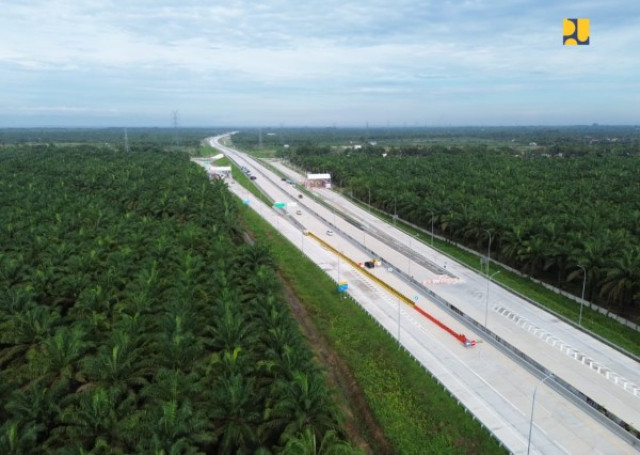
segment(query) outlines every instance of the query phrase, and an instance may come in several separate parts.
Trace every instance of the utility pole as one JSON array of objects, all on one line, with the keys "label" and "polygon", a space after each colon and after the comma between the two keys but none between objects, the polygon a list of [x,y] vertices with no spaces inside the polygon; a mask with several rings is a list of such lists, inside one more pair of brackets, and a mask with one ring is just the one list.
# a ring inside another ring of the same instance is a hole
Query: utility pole
[{"label": "utility pole", "polygon": [[582,269],[583,273],[583,277],[582,292],[581,296],[580,309],[578,323],[580,327],[581,325],[582,317],[584,301],[585,291],[586,281],[587,275],[585,267],[578,265],[579,268]]},{"label": "utility pole", "polygon": [[495,271],[492,275],[491,274],[487,280],[486,300],[485,311],[485,316],[484,325],[486,329],[487,327],[488,318],[488,314],[489,294],[491,281],[494,276],[500,273],[500,271]]},{"label": "utility pole", "polygon": [[174,129],[174,145],[178,147],[178,111],[176,110],[171,113],[173,127]]},{"label": "utility pole", "polygon": [[487,267],[486,272],[487,276],[489,275],[490,267],[491,256],[490,255],[492,238],[492,234],[489,230],[485,229],[482,230],[485,232],[489,235],[489,239],[487,253]]},{"label": "utility pole", "polygon": [[129,153],[130,151],[128,139],[127,130],[125,127],[124,132],[124,148],[126,153]]},{"label": "utility pole", "polygon": [[531,454],[530,453],[531,445],[531,439],[533,427],[534,408],[535,406],[536,394],[539,386],[549,379],[554,379],[554,375],[552,373],[548,373],[543,379],[538,382],[534,389],[532,401],[530,418],[529,429],[528,441],[527,446],[527,455]]}]

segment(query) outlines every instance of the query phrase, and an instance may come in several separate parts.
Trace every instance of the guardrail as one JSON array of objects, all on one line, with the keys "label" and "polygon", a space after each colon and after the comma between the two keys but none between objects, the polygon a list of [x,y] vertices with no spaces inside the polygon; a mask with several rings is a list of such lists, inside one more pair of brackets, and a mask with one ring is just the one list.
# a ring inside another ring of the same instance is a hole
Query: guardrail
[{"label": "guardrail", "polygon": [[381,286],[397,298],[417,311],[462,343],[466,347],[471,347],[476,345],[476,341],[468,339],[464,334],[455,332],[455,331],[438,319],[424,310],[416,306],[414,302],[365,269],[362,269],[359,264],[349,258],[333,247],[322,239],[311,232],[307,231],[306,235],[310,236],[320,243],[325,248],[329,250],[357,269],[364,275]]},{"label": "guardrail", "polygon": [[[570,319],[536,302],[525,296],[519,295],[539,307],[579,329],[597,338],[604,343],[624,354],[629,356],[640,362],[640,357],[616,345],[585,328],[577,324]],[[536,283],[553,292],[569,299],[577,303],[581,302],[580,298],[570,293],[535,278],[526,275],[516,269],[498,261],[491,257],[489,261],[521,277]],[[605,308],[599,306],[592,302],[585,300],[584,305],[591,309],[612,319],[619,323],[640,332],[640,325],[610,312]],[[435,234],[434,237],[441,241],[446,242],[469,253],[481,258],[482,254],[464,245]],[[401,218],[396,219],[404,224],[422,232],[426,235],[432,234],[421,227]],[[514,293],[518,292],[504,284],[496,281],[496,284]],[[429,246],[444,255],[451,257],[450,255],[436,247]],[[366,204],[365,202],[357,200],[361,204]],[[375,208],[373,209],[379,212],[379,209]]]},{"label": "guardrail", "polygon": [[[403,272],[400,268],[382,258],[382,261],[392,265],[398,271],[398,275],[422,292],[428,295],[432,301],[470,329],[482,332],[486,337],[486,341],[534,374],[540,377],[546,376],[552,372],[520,350],[506,341],[452,304]],[[603,424],[628,442],[634,447],[640,447],[640,431],[621,419],[585,394],[558,377],[554,376],[554,381],[549,382],[550,386]],[[358,265],[315,235],[313,237],[356,267],[397,296],[414,307],[418,308],[415,304],[402,295],[398,293],[373,275],[361,269]],[[379,257],[375,251],[363,245],[358,241],[304,204],[300,204],[305,206],[312,214],[360,248],[365,250],[374,257]],[[384,243],[389,243],[389,239],[374,230],[367,230],[368,234]],[[288,218],[303,231],[304,227],[292,217]],[[366,232],[361,223],[350,223]],[[262,176],[274,183],[272,179],[261,172]],[[450,333],[461,341],[452,330]]]},{"label": "guardrail", "polygon": [[[552,372],[538,362],[496,334],[454,305],[432,291],[405,273],[398,267],[382,258],[382,261],[394,267],[400,277],[428,296],[432,301],[470,329],[479,331],[485,335],[485,340],[532,373],[540,378]],[[623,420],[588,396],[560,378],[554,376],[555,381],[550,382],[556,391],[571,401],[628,442],[634,447],[640,447],[640,431]],[[369,253],[374,257],[381,257],[375,251],[362,245],[359,241],[337,227],[316,212],[311,212],[317,217],[329,225],[338,233]],[[386,244],[390,243],[389,239],[380,235],[374,229],[366,232],[371,236]]]}]

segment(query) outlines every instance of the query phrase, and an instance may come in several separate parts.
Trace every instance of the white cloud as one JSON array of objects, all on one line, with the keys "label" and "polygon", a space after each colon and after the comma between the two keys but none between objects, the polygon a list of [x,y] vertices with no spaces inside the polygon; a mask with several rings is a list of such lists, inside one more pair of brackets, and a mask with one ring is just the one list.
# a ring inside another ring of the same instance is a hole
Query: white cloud
[{"label": "white cloud", "polygon": [[[0,83],[5,90],[0,99],[4,107],[23,113],[38,106],[67,106],[65,99],[84,99],[88,118],[93,110],[114,109],[118,112],[153,112],[165,105],[167,111],[177,108],[200,116],[193,123],[205,121],[207,105],[236,111],[234,117],[256,118],[257,105],[264,103],[270,107],[262,110],[265,120],[296,111],[299,117],[349,110],[351,117],[367,114],[375,104],[392,102],[406,110],[394,109],[394,116],[409,118],[419,114],[423,100],[442,102],[438,109],[475,110],[474,96],[493,99],[496,105],[529,100],[533,91],[555,103],[579,82],[598,94],[589,94],[581,101],[583,109],[595,109],[611,94],[640,74],[640,54],[635,44],[640,37],[640,5],[622,0],[608,2],[580,1],[547,4],[531,0],[423,1],[414,0],[310,1],[274,0],[264,1],[234,0],[209,6],[200,1],[136,0],[129,1],[32,0],[5,4],[0,19]],[[561,19],[574,16],[591,17],[592,46],[570,48],[561,46]],[[622,101],[617,118],[629,117],[629,122],[638,122],[636,108]],[[478,113],[478,122],[492,116],[504,122],[511,118],[496,111]],[[74,110],[50,111],[71,116]],[[521,112],[538,112],[523,104]],[[351,96],[355,106],[342,98]]]},{"label": "white cloud", "polygon": [[72,113],[95,114],[117,114],[119,110],[112,108],[102,108],[98,109],[92,108],[73,106],[33,106],[35,107],[21,108],[17,109],[22,112],[31,113]]}]

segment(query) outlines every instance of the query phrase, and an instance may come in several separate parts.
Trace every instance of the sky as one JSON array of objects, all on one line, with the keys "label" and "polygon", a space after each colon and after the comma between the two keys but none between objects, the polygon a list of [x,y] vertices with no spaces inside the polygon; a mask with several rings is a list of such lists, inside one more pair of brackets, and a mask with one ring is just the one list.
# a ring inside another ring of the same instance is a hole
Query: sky
[{"label": "sky", "polygon": [[[252,0],[0,0],[0,127],[152,126],[172,128],[175,117],[179,126],[483,126],[514,125],[640,124],[640,1],[634,0]],[[589,18],[591,43],[586,46],[562,46],[562,18]]]}]

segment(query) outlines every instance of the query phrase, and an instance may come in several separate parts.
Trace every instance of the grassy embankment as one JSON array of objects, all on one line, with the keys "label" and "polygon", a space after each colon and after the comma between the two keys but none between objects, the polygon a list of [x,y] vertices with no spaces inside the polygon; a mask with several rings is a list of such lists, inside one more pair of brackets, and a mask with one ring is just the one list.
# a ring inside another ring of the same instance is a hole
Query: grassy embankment
[{"label": "grassy embankment", "polygon": [[386,332],[351,299],[345,299],[337,294],[335,284],[322,270],[310,261],[296,248],[278,234],[252,210],[245,209],[244,214],[250,230],[257,238],[270,244],[283,278],[294,291],[313,319],[314,323],[338,354],[348,365],[359,384],[377,420],[397,453],[506,453],[497,441],[469,414],[449,394],[446,390],[403,350],[399,350],[392,336]]},{"label": "grassy embankment", "polygon": [[[518,275],[493,263],[491,267],[492,275],[496,271],[501,271],[492,279],[536,302],[540,305],[577,324],[579,319],[580,305],[576,302],[552,291],[539,284]],[[590,309],[586,304],[583,308],[581,324],[584,328],[635,355],[640,357],[640,332],[636,331],[597,311]],[[474,270],[480,270],[479,255],[472,254],[444,241],[434,239],[434,247]],[[430,243],[429,232],[417,230],[398,221],[397,226],[412,235],[420,234],[425,243]],[[377,216],[391,223],[393,221],[391,216],[373,209]]]},{"label": "grassy embankment", "polygon": [[[272,202],[262,194],[250,179],[235,163],[225,156],[225,157],[215,161],[215,166],[231,166],[232,170],[231,172],[234,182],[233,184],[239,184],[243,186],[257,198],[261,200],[269,206]],[[203,145],[199,154],[201,156],[210,156],[213,150],[217,152],[219,151],[217,149],[213,149],[208,145]]]},{"label": "grassy embankment", "polygon": [[[327,275],[253,211],[245,207],[244,214],[250,230],[256,238],[270,244],[282,276],[308,311],[316,327],[323,335],[329,344],[346,363],[359,384],[378,422],[397,453],[507,453],[496,440],[427,372],[403,350],[399,350],[394,338],[386,332],[351,299],[345,299],[337,294],[335,284]],[[231,162],[234,179],[255,194],[259,194],[252,182]],[[225,158],[216,163],[226,166],[230,162]]]}]

